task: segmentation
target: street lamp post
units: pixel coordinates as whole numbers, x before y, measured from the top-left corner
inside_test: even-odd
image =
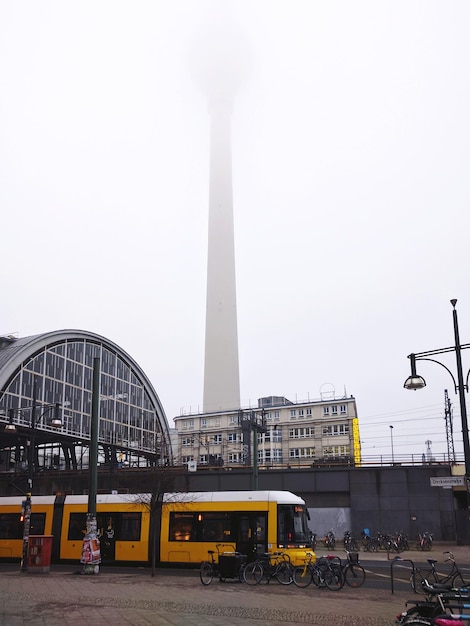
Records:
[[[465,465],[465,473],[467,492],[467,508],[469,508],[468,482],[470,479],[470,448],[469,437],[465,391],[468,391],[468,383],[470,371],[467,374],[465,381],[462,366],[461,350],[470,348],[470,344],[461,344],[460,341],[456,306],[457,300],[452,298],[451,302],[453,309],[454,346],[407,355],[411,363],[411,374],[405,381],[404,386],[406,389],[415,390],[424,388],[426,385],[424,378],[418,375],[416,369],[416,361],[421,360],[431,361],[444,367],[450,375],[453,381],[455,393],[459,395]],[[457,376],[457,381],[449,368],[438,360],[428,357],[455,351],[456,358]]]
[[[37,381],[34,377],[33,386],[33,394],[31,407],[9,410],[9,424],[4,428],[10,433],[16,432],[16,427],[14,423],[14,414],[23,412],[26,408],[31,409],[31,419],[29,427],[30,434],[29,438],[27,491],[24,506],[24,516],[23,537],[22,558],[20,568],[21,572],[27,572],[27,561],[29,540],[31,520],[33,479],[35,456],[35,438],[37,422],[49,411],[54,407],[54,417],[49,425],[59,428],[63,425],[59,417],[59,412],[60,404],[48,405],[43,413],[37,417]]]
[[[394,465],[394,452],[393,433],[393,425],[388,426],[390,427],[391,443],[392,462],[392,465]]]

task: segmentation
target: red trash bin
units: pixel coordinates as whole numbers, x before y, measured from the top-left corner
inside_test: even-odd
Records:
[[[53,535],[29,535],[28,545],[27,566],[27,571],[38,573],[48,573],[50,570]]]

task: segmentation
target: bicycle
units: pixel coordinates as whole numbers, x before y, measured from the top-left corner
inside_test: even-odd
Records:
[[[410,584],[413,590],[419,594],[427,594],[422,584],[426,581],[431,585],[436,583],[440,585],[447,585],[451,588],[462,588],[467,586],[467,585],[455,561],[453,553],[448,551],[443,553],[448,556],[444,562],[451,562],[452,566],[450,572],[445,575],[440,575],[436,569],[435,564],[439,562],[434,559],[427,559],[431,569],[418,568],[414,568],[410,577]]]
[[[343,578],[343,587],[344,583],[353,588],[359,588],[364,584],[366,577],[366,573],[363,567],[359,563],[359,556],[357,552],[350,552],[346,549],[347,558],[342,566]]]
[[[266,553],[259,555],[255,561],[248,563],[243,567],[242,574],[242,578],[247,584],[252,586],[262,583],[268,584],[272,578],[276,579],[280,584],[287,585],[293,583],[293,567],[288,554],[280,552]]]
[[[325,532],[325,535],[323,539],[323,543],[326,548],[333,550],[335,549],[336,540],[334,530],[330,530]]]
[[[312,583],[317,587],[326,587],[331,590],[339,590],[344,584],[344,578],[340,564],[338,563],[339,557],[330,555],[320,558],[317,563],[313,562],[314,553],[307,552],[303,565],[296,566],[293,570],[293,582],[297,587],[304,588],[308,586]]]
[[[209,560],[203,561],[201,564],[199,572],[201,583],[206,586],[210,584],[215,576],[218,576],[220,581],[222,582],[228,578],[238,578],[240,582],[243,582],[243,571],[245,556],[235,551],[235,547],[231,544],[217,544],[216,547],[217,550],[218,560],[214,559],[215,551],[213,550],[208,550]],[[221,567],[221,559],[225,556],[229,556],[235,558],[235,563],[232,565],[235,567],[239,565],[237,572],[233,569],[232,572],[223,571]],[[230,547],[232,551],[222,551],[220,550],[225,547]]]
[[[437,586],[429,585],[425,580],[424,585],[427,596],[426,600],[414,601],[408,601],[406,605],[412,604],[413,606],[395,617],[400,626],[422,625],[431,626],[464,626],[464,620],[470,620],[470,614],[463,614],[462,611],[466,609],[470,609],[468,602],[470,597],[465,590],[444,591],[438,584]]]
[[[363,540],[362,541],[363,550],[367,552],[377,552],[379,548],[377,538],[370,536],[370,534],[365,534],[363,531],[362,536]]]
[[[409,550],[409,545],[408,538],[404,531],[401,531],[397,533],[395,538],[398,545],[401,551],[405,551]]]
[[[350,531],[348,530],[349,531],[345,531],[343,541],[344,549],[347,551],[353,552],[357,552],[359,551],[359,547],[356,540],[352,535]]]
[[[426,531],[426,532],[418,534],[416,545],[417,550],[425,551],[429,551],[431,550],[433,538],[430,532]]]

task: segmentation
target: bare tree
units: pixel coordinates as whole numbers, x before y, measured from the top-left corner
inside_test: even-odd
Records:
[[[149,546],[150,550],[151,570],[151,576],[154,577],[156,573],[156,565],[160,558],[160,535],[162,511],[164,504],[164,494],[172,493],[172,501],[187,501],[184,495],[187,491],[187,473],[184,467],[169,467],[158,465],[149,468],[149,473],[148,492],[134,495],[133,500],[136,504],[143,505],[148,510],[150,518]],[[186,487],[182,490],[183,485]]]

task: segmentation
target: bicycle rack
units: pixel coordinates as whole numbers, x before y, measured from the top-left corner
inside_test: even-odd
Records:
[[[393,569],[394,565],[403,566],[404,563],[408,563],[411,564],[413,578],[415,575],[415,569],[414,562],[410,559],[402,559],[402,558],[398,556],[396,557],[395,557],[391,563],[390,567],[391,589],[391,593],[394,594],[394,584]]]

